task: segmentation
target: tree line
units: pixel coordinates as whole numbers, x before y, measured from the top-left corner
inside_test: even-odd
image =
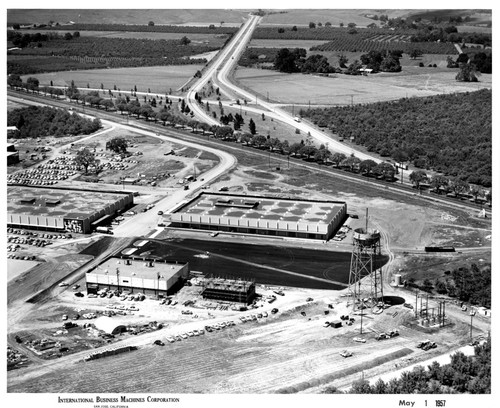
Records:
[[[7,116],[7,126],[17,126],[18,131],[15,136],[17,138],[32,138],[52,136],[59,137],[70,135],[87,135],[99,130],[102,126],[99,119],[88,119],[76,114],[73,114],[65,110],[48,107],[30,106],[30,107],[15,109],[8,111]]]
[[[491,394],[491,336],[483,344],[474,346],[474,356],[467,356],[462,352],[457,352],[452,355],[450,363],[442,365],[435,361],[426,368],[417,365],[413,370],[402,373],[400,377],[392,379],[387,382],[381,379],[372,385],[366,380],[362,379],[355,381],[347,393],[352,394],[478,394]],[[322,393],[343,393],[335,387],[327,387]]]
[[[355,143],[366,147],[368,151],[377,153],[383,157],[391,157],[398,162],[410,162],[418,168],[434,170],[450,177],[457,177],[469,183],[490,187],[492,175],[492,93],[488,90],[480,90],[475,92],[434,96],[422,98],[404,98],[398,101],[319,109],[301,110],[300,115],[321,126],[327,126],[345,140],[353,138]]]
[[[146,32],[175,33],[198,34],[233,34],[238,31],[238,27],[218,26],[212,24],[205,26],[188,26],[166,25],[156,25],[150,22],[146,25],[126,24],[114,24],[82,23],[72,24],[71,26],[63,25],[48,26],[44,25],[37,25],[34,29],[55,30],[67,30],[71,27],[71,30],[88,31],[93,31]]]

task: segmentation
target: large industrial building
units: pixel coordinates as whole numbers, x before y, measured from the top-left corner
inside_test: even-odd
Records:
[[[129,258],[125,259],[113,257],[109,259],[94,269],[86,273],[86,283],[87,293],[97,293],[100,289],[126,291],[130,293],[141,293],[145,295],[160,296],[169,295],[177,290],[188,276],[189,272],[189,263],[166,263],[166,262],[135,258]]]
[[[347,216],[347,206],[345,202],[312,200],[303,200],[244,195],[212,193],[203,192],[171,213],[171,225],[175,227],[233,232],[288,237],[327,240],[334,235],[344,222]]]
[[[9,227],[35,229],[53,231],[63,231],[79,233],[89,233],[98,225],[106,222],[119,212],[133,205],[133,193],[122,191],[103,191],[52,187],[48,188],[40,187],[16,186],[10,185],[8,189],[7,200],[7,223]]]

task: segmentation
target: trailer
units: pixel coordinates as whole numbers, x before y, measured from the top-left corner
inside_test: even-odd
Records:
[[[103,233],[113,235],[113,232],[111,228],[109,227],[97,226],[99,227],[96,227],[95,231],[99,233]]]

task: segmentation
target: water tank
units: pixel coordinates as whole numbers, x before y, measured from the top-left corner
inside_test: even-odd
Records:
[[[354,229],[353,238],[359,245],[368,246],[374,245],[376,243],[380,240],[380,232],[377,230],[369,230],[371,229],[366,230],[363,228]]]
[[[394,281],[396,286],[400,286],[402,284],[401,281],[401,275],[399,274],[395,274],[394,277]]]

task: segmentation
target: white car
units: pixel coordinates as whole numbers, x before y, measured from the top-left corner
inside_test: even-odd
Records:
[[[66,287],[70,285],[66,282],[61,282],[60,284],[59,282],[59,287]]]
[[[356,342],[365,343],[366,341],[366,339],[358,337],[356,337],[352,339]]]

